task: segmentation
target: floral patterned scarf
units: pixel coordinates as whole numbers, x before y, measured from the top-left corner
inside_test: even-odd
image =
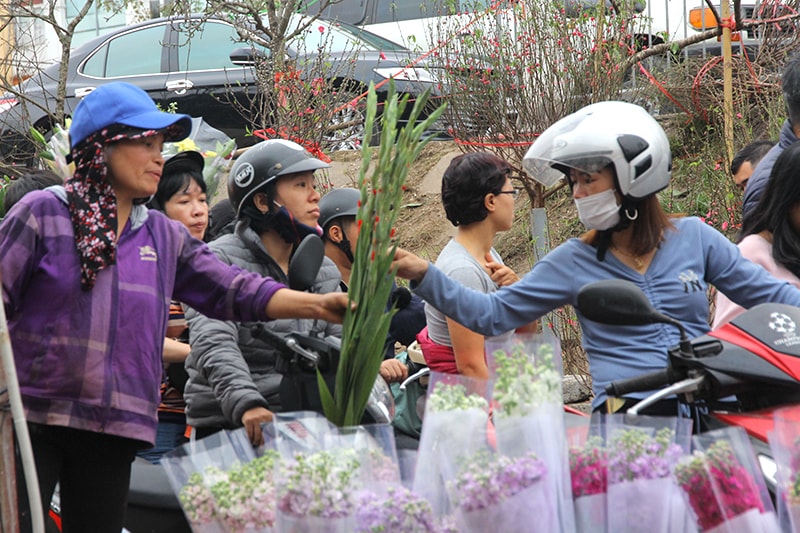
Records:
[[[92,289],[99,271],[115,263],[117,233],[122,230],[117,227],[117,209],[116,196],[108,177],[108,168],[105,156],[105,146],[123,140],[130,140],[157,135],[161,131],[153,130],[142,130],[118,124],[113,124],[92,134],[72,149],[71,155],[76,169],[74,174],[65,184],[74,233],[77,251],[81,259],[81,285],[86,290]]]

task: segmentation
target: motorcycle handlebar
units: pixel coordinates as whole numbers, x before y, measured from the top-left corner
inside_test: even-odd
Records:
[[[630,393],[655,390],[662,388],[678,380],[675,372],[668,368],[663,369],[631,378],[614,381],[607,385],[605,390],[608,395],[618,398]]]

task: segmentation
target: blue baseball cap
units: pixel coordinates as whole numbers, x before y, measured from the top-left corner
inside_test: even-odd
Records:
[[[160,111],[147,93],[138,87],[124,82],[112,82],[98,87],[82,99],[76,107],[69,130],[71,146],[73,148],[95,132],[114,124],[120,124],[143,130],[163,130],[173,125],[180,126],[165,132],[165,141],[172,142],[182,140],[190,134],[192,125],[190,116],[183,114],[167,113]]]

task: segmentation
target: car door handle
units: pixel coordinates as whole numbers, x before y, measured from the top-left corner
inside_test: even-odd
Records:
[[[194,84],[190,80],[186,79],[184,80],[171,81],[166,83],[166,87],[168,91],[174,92],[178,95],[182,95],[186,93],[188,89],[192,88]]]
[[[77,98],[82,98],[84,97],[90,93],[95,90],[96,87],[81,87],[83,88],[79,88],[74,91],[74,96]]]

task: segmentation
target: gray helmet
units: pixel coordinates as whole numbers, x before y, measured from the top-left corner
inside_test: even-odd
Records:
[[[260,142],[248,149],[235,163],[228,176],[228,193],[229,197],[238,217],[243,207],[255,193],[280,176],[331,167],[329,164],[315,158],[299,144],[286,140],[278,139]]]
[[[321,198],[318,205],[320,212],[318,223],[322,228],[326,228],[331,221],[339,217],[346,216],[356,216],[358,211],[361,194],[358,189],[350,188],[338,188],[331,190]]]

